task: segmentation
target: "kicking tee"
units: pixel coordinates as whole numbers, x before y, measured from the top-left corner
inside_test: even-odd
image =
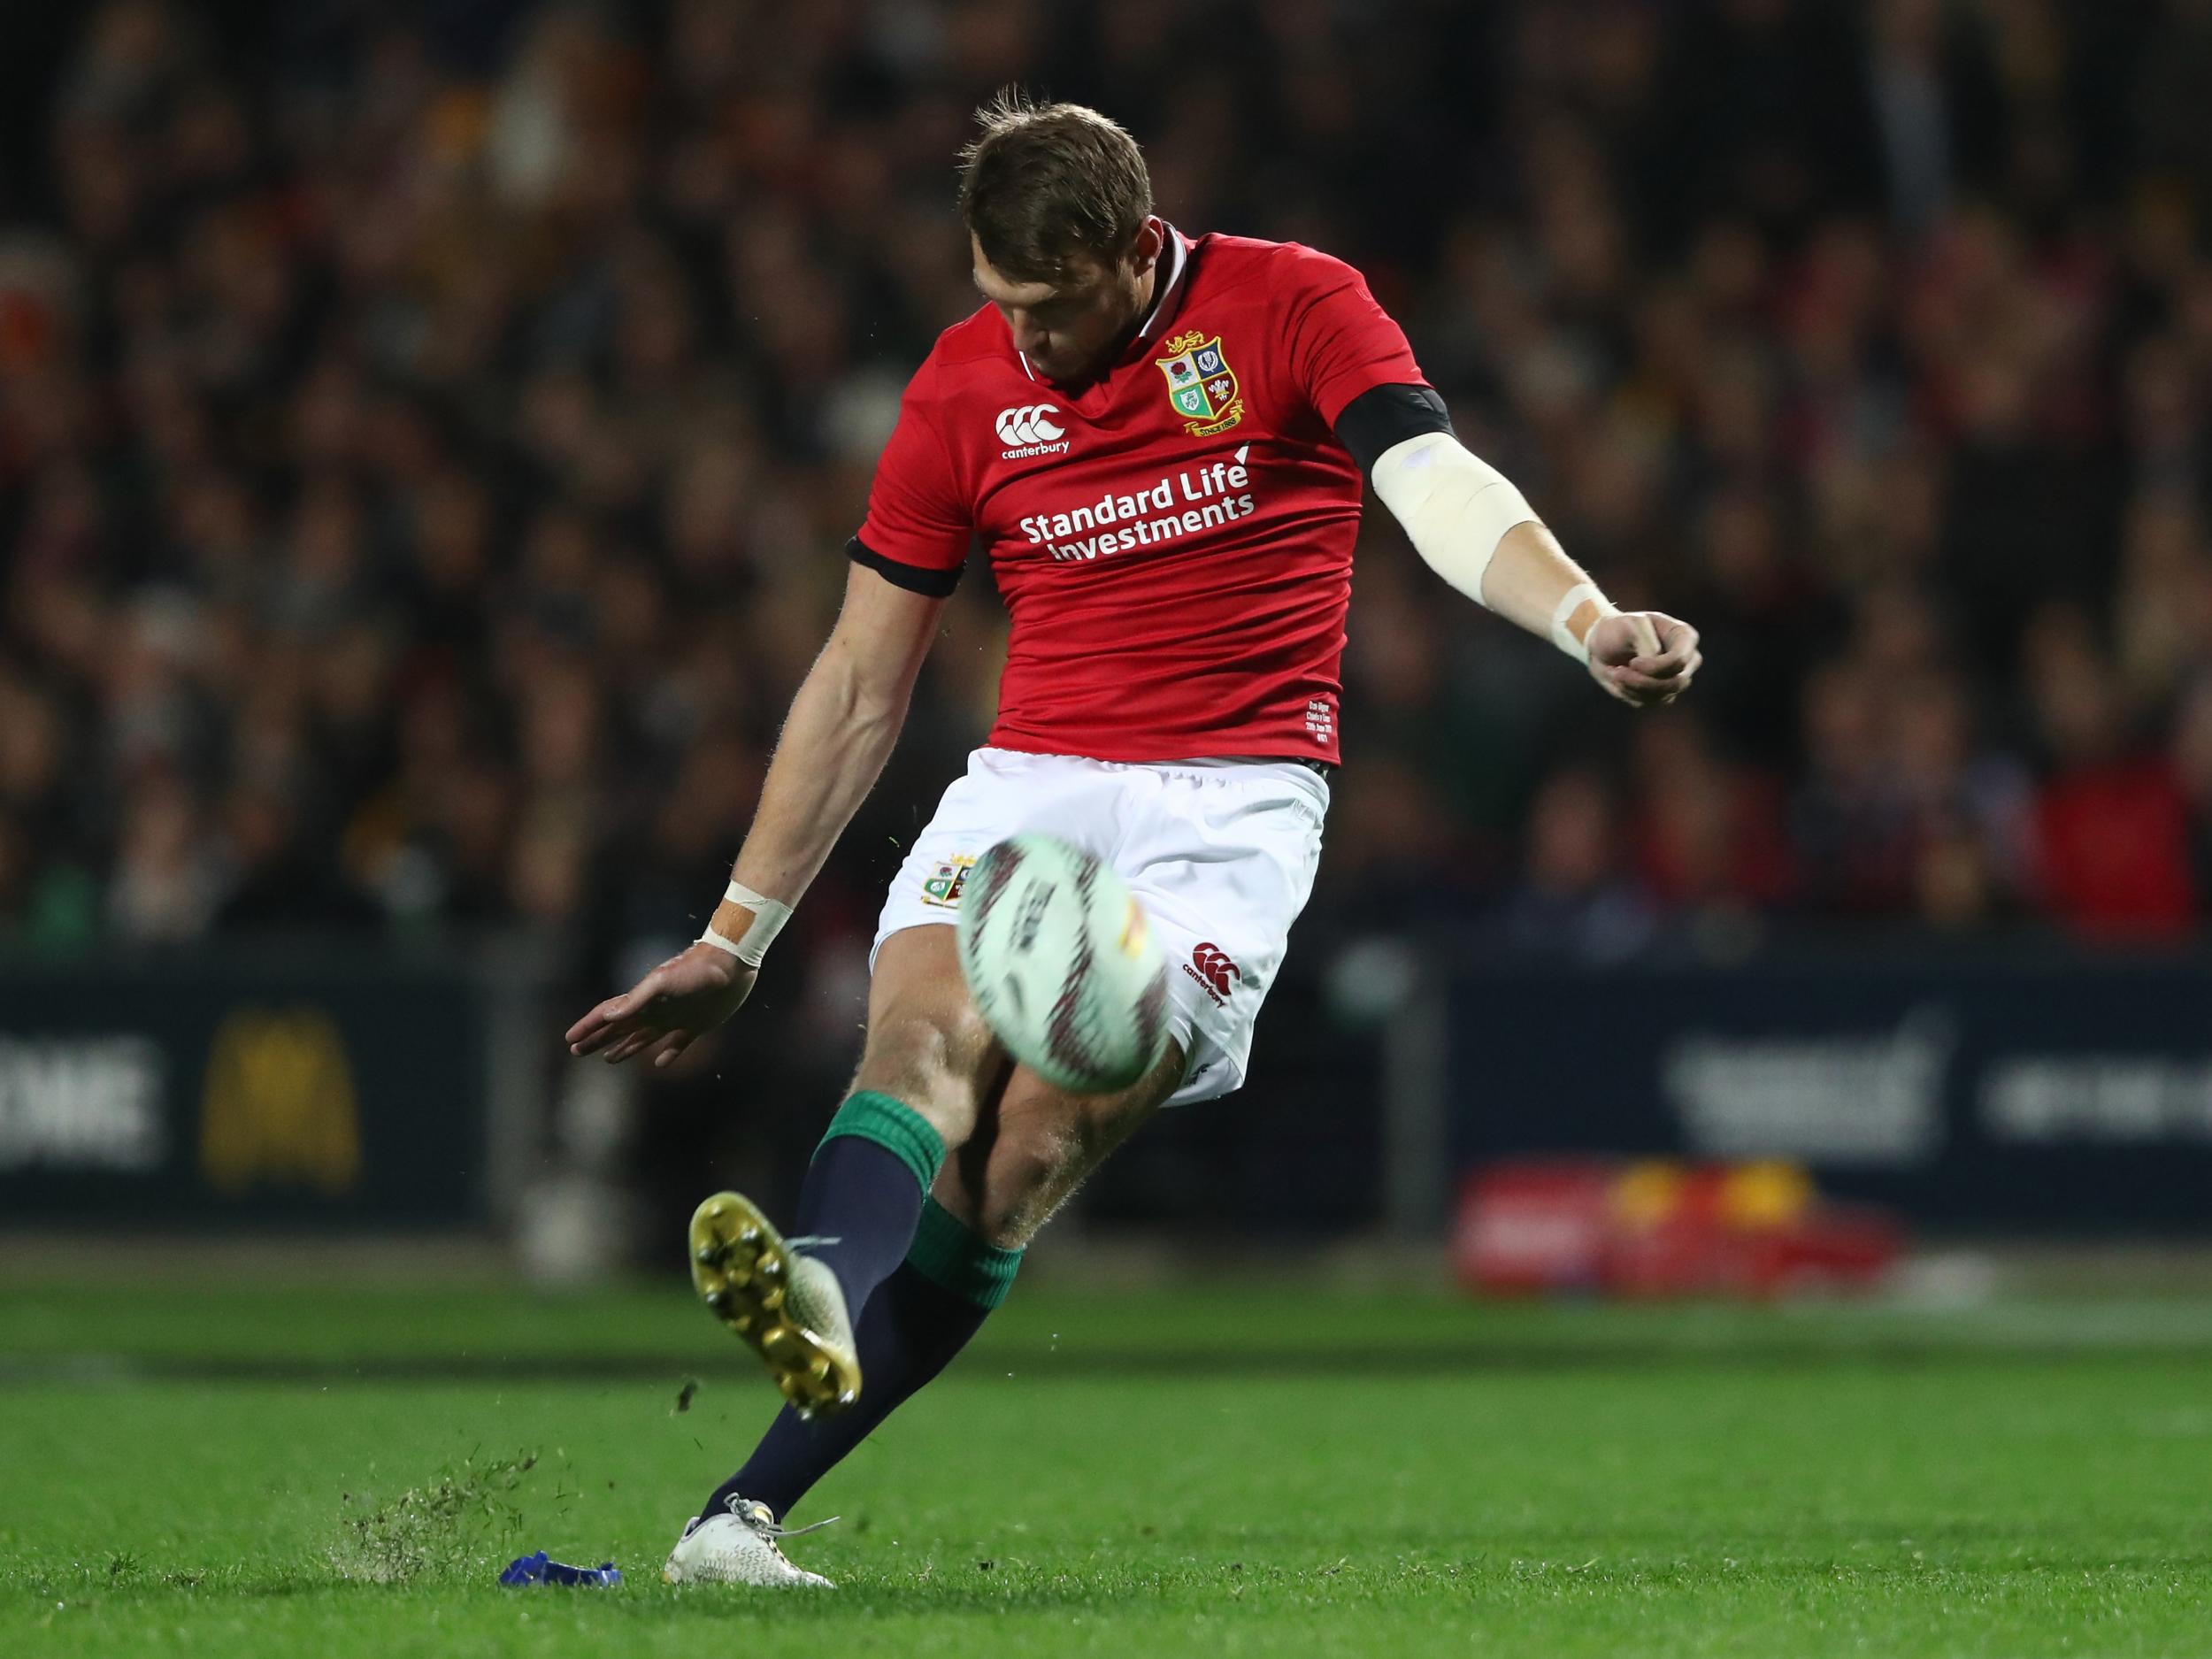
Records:
[[[1214,234],[1189,240],[1170,229],[1152,311],[1127,349],[1098,380],[1070,392],[1033,375],[995,309],[987,305],[943,334],[908,387],[850,556],[898,585],[929,595],[950,594],[973,545],[985,550],[1011,619],[993,747],[1130,762],[1235,757],[1338,759],[1338,708],[1352,558],[1363,502],[1361,471],[1331,430],[1346,404],[1377,386],[1422,381],[1406,340],[1350,265],[1302,245]]]

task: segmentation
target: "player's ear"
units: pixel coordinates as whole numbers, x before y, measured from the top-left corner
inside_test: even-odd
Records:
[[[1164,247],[1165,232],[1158,217],[1148,217],[1140,226],[1132,242],[1129,256],[1133,273],[1141,274],[1156,264]]]

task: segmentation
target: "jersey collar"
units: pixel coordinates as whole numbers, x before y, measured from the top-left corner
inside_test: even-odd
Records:
[[[1149,311],[1136,336],[1137,342],[1148,342],[1158,334],[1179,303],[1179,292],[1189,265],[1188,242],[1171,223],[1159,219],[1164,235],[1166,258]]]

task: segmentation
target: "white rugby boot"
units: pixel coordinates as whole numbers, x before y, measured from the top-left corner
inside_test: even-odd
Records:
[[[783,1529],[764,1503],[734,1497],[728,1501],[728,1512],[689,1520],[664,1566],[663,1578],[669,1584],[684,1585],[710,1583],[773,1586],[833,1588],[832,1580],[797,1567],[783,1554],[780,1540],[829,1525],[828,1520],[799,1529]]]
[[[803,1417],[833,1414],[856,1403],[862,1381],[849,1311],[835,1274],[826,1264],[792,1248],[752,1202],[732,1191],[706,1199],[696,1210],[690,1225],[691,1271],[695,1287],[710,1310],[759,1356],[780,1393]]]

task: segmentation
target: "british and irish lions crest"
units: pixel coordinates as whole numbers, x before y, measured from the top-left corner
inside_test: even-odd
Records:
[[[1186,420],[1186,431],[1190,436],[1211,436],[1238,425],[1246,411],[1235,371],[1226,361],[1220,338],[1193,331],[1169,338],[1164,344],[1171,356],[1156,361],[1166,378],[1171,404]]]

